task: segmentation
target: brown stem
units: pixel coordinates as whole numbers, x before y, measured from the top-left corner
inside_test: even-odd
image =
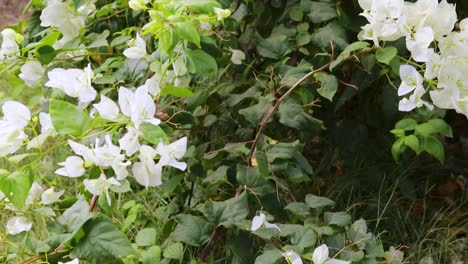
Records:
[[[262,121],[253,143],[250,149],[247,160],[249,166],[251,166],[251,160],[255,151],[257,145],[259,140],[261,137],[266,127],[266,125],[268,121],[274,113],[276,113],[281,103],[301,84],[308,78],[316,73],[323,71],[325,69],[330,66],[330,63],[327,63],[319,68],[310,72],[305,75],[292,86],[291,87],[290,89],[277,100],[273,108],[270,112],[266,113]]]
[[[269,120],[273,114],[277,112],[280,105],[291,93],[309,77],[328,68],[333,61],[333,57],[332,60],[319,68],[310,72],[305,75],[299,80],[284,94],[277,100],[272,110],[269,112],[266,111],[263,119],[260,126],[253,143],[250,149],[247,159],[247,163],[250,167],[252,164],[252,158],[255,152],[257,144],[261,137],[264,131]],[[349,56],[342,60],[342,62],[346,61],[352,58],[356,58],[360,55],[366,53],[371,52],[375,50],[375,48],[370,48]]]
[[[89,211],[92,212],[94,208],[98,197],[97,195],[93,195],[92,199],[91,199],[89,207]]]
[[[214,248],[215,244],[223,230],[223,226],[219,225],[213,231],[209,241],[200,254],[198,259],[202,262],[205,262],[211,250]]]

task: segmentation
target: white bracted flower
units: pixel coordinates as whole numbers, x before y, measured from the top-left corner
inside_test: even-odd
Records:
[[[270,228],[276,228],[279,232],[280,230],[280,229],[276,224],[272,224],[267,221],[266,220],[266,216],[264,213],[260,213],[260,215],[256,216],[252,219],[251,227],[251,231],[255,231],[261,228],[261,227]]]
[[[8,234],[15,235],[25,231],[29,231],[31,228],[33,223],[26,218],[26,217],[21,216],[17,216],[10,219],[9,219],[6,226],[6,230]]]
[[[62,196],[65,191],[63,190],[56,192],[54,191],[54,187],[51,187],[43,192],[41,195],[41,200],[40,204],[42,204],[47,205],[52,204],[60,200],[60,196]]]
[[[301,257],[295,252],[291,250],[285,251],[287,252],[282,253],[282,255],[288,263],[289,264],[301,264],[303,263]]]
[[[45,70],[41,64],[37,61],[27,61],[21,68],[21,72],[19,76],[25,83],[27,85],[31,87],[36,85],[43,76],[45,71]]]
[[[144,40],[140,37],[138,33],[137,32],[136,37],[136,38],[131,41],[130,42],[130,47],[124,50],[124,53],[123,51],[124,56],[130,59],[140,59],[145,57],[146,55],[146,44]]]

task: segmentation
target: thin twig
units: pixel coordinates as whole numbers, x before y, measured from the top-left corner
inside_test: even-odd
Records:
[[[257,145],[266,127],[268,121],[274,113],[276,113],[281,103],[300,85],[308,78],[316,73],[320,72],[329,67],[330,63],[327,63],[319,68],[310,72],[305,75],[292,86],[291,87],[288,91],[277,100],[272,110],[266,114],[262,121],[253,143],[250,149],[249,154],[247,160],[249,166],[251,166],[251,160],[254,154]]]

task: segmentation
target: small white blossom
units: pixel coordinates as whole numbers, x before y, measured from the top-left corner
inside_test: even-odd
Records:
[[[54,88],[61,90],[66,94],[71,97],[78,98],[81,106],[87,106],[90,102],[94,100],[97,94],[91,83],[94,74],[89,63],[87,67],[83,70],[79,69],[67,69],[67,70],[59,68],[54,69],[48,73],[49,81],[44,85],[46,86]]]
[[[21,72],[19,76],[25,83],[27,85],[31,87],[36,85],[41,78],[43,77],[45,70],[42,66],[38,61],[27,61],[21,68]]]
[[[138,33],[137,33],[135,39],[130,42],[130,47],[124,50],[123,55],[130,59],[140,59],[146,56],[146,44],[144,40],[140,37]]]
[[[4,62],[5,61],[9,62],[14,60],[20,55],[20,51],[18,43],[22,42],[23,41],[23,37],[12,29],[11,28],[7,28],[1,31],[1,33],[3,41],[0,50],[0,64]]]
[[[251,229],[251,231],[255,231],[264,226],[266,228],[275,228],[279,231],[280,231],[279,227],[275,224],[272,224],[265,220],[266,218],[265,214],[261,213],[260,214],[259,216],[255,216],[252,220]]]
[[[312,260],[314,264],[324,264],[327,259],[328,259],[329,255],[329,250],[327,246],[328,245],[323,244],[315,249],[313,253]]]
[[[52,204],[60,200],[60,196],[62,196],[64,192],[64,190],[63,190],[56,192],[54,191],[54,187],[51,187],[43,192],[41,196],[41,200],[40,204],[42,204],[47,205]]]
[[[85,173],[84,164],[83,160],[80,157],[76,156],[70,156],[65,161],[65,162],[58,163],[60,166],[64,166],[61,168],[56,170],[55,173],[62,176],[71,177],[73,178],[80,177]]]
[[[242,64],[243,60],[245,60],[246,57],[244,53],[240,50],[234,49],[230,49],[231,53],[232,51],[231,62],[234,64],[238,65]]]
[[[85,189],[89,192],[94,195],[100,195],[104,193],[105,193],[107,200],[108,204],[111,205],[111,199],[108,192],[109,188],[113,185],[116,186],[120,186],[121,184],[113,177],[107,179],[104,174],[101,174],[99,178],[97,179],[85,179],[83,182]]]
[[[301,257],[295,252],[291,250],[285,251],[287,252],[282,253],[282,255],[289,264],[301,264],[303,263]]]
[[[214,6],[214,11],[217,17],[217,20],[220,21],[224,19],[225,18],[229,17],[231,15],[231,11],[228,9],[223,9],[215,7]]]
[[[119,113],[119,109],[117,105],[114,101],[103,95],[101,95],[101,99],[100,103],[92,105],[97,109],[101,117],[114,121],[116,120]]]
[[[134,92],[124,87],[120,87],[119,92],[119,96],[118,100],[120,108],[123,114],[129,117],[134,124],[138,130],[140,124],[145,121],[156,125],[160,124],[160,120],[154,117],[156,110],[156,106],[153,100],[153,98],[149,95],[148,90],[145,86],[141,86]]]
[[[58,264],[79,264],[79,260],[80,259],[76,258],[72,260],[67,262],[60,262],[59,260]]]
[[[157,145],[156,150],[156,154],[160,156],[159,165],[162,166],[170,166],[178,169],[184,171],[188,165],[184,162],[179,162],[178,159],[181,159],[185,154],[187,147],[187,137],[184,137],[168,145],[163,144],[162,142]]]
[[[20,216],[18,217],[13,217],[9,219],[6,226],[6,230],[8,234],[15,235],[25,231],[29,231],[30,230],[32,226],[32,222],[30,221],[25,217]]]
[[[125,150],[127,156],[131,156],[139,150],[141,146],[138,139],[141,135],[141,132],[131,126],[127,125],[126,127],[127,131],[119,141],[119,145],[121,149]]]
[[[179,57],[173,62],[172,66],[173,65],[174,72],[176,76],[182,76],[186,75],[188,70],[187,69],[185,63],[183,59],[183,57]]]

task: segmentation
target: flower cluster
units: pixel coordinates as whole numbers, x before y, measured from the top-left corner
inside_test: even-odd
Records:
[[[422,106],[432,109],[433,105],[443,109],[454,109],[458,112],[468,116],[468,80],[466,76],[468,61],[468,46],[466,42],[468,35],[468,18],[459,22],[459,31],[452,31],[457,21],[455,5],[449,3],[445,0],[419,0],[414,3],[397,0],[380,1],[374,0],[360,0],[359,3],[364,12],[360,14],[365,17],[369,23],[363,27],[359,35],[359,39],[372,40],[377,47],[381,41],[394,41],[404,36],[406,43],[406,47],[411,53],[411,57],[415,62],[410,65],[402,65],[400,69],[400,75],[402,82],[398,90],[398,96],[410,96],[402,98],[399,104],[399,111],[409,111]],[[431,103],[423,99],[429,89]]]
[[[4,104],[2,108],[4,116],[2,121],[0,119],[0,157],[2,157],[16,152],[22,146],[23,142],[27,139],[27,135],[25,134],[24,129],[28,124],[31,118],[31,114],[28,108],[22,104],[16,101],[9,101]]]

